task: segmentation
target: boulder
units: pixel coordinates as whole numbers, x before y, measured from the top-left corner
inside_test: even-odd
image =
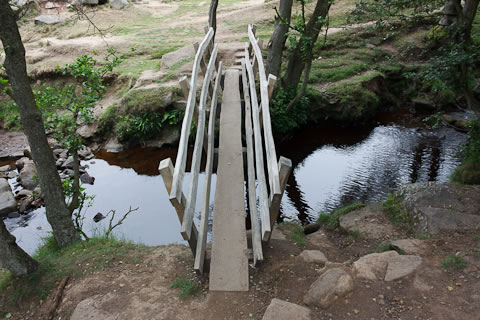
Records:
[[[19,201],[18,210],[20,213],[24,213],[32,207],[32,204],[34,200],[32,196],[28,197],[26,197],[22,199]]]
[[[390,246],[397,250],[398,249],[404,252],[405,254],[416,255],[424,253],[428,248],[424,241],[417,239],[401,239],[399,240],[391,241]]]
[[[7,172],[13,169],[11,167],[10,165],[4,165],[6,166],[1,166],[0,168],[0,172]]]
[[[351,276],[341,268],[334,268],[328,270],[324,273],[312,284],[304,298],[304,303],[307,305],[314,305],[323,308],[327,308],[338,299],[343,297],[354,290],[354,282]]]
[[[300,254],[300,258],[301,256],[305,262],[310,263],[314,263],[319,264],[323,266],[328,260],[323,252],[322,252],[318,250],[305,250]]]
[[[17,206],[15,198],[12,192],[9,184],[7,180],[5,179],[0,179],[0,216],[3,216],[8,214],[16,210]]]
[[[32,190],[37,186],[37,171],[35,166],[32,160],[29,160],[24,162],[24,166],[20,172],[20,182],[21,184],[25,189]]]
[[[347,232],[351,232],[360,231],[366,238],[378,239],[392,236],[396,233],[393,225],[386,217],[378,203],[370,204],[362,208],[353,211],[339,218],[340,228]]]
[[[196,52],[192,44],[172,52],[163,55],[161,61],[161,67],[164,68],[169,68],[175,64],[185,59],[191,58],[191,57],[195,56]]]
[[[90,176],[88,173],[84,173],[80,176],[80,180],[83,184],[84,183],[92,185],[94,184],[95,178]]]
[[[310,320],[312,317],[311,312],[308,308],[292,303],[284,301],[274,298],[271,302],[264,314],[262,320],[289,320],[293,319],[300,320]]]
[[[442,230],[463,230],[474,229],[480,222],[480,186],[464,186],[453,184],[442,184],[431,182],[425,182],[400,186],[395,195],[402,198],[402,205],[413,217],[415,221],[414,226],[416,232],[437,234]]]
[[[72,156],[70,156],[63,162],[62,167],[64,168],[73,169],[73,166],[74,160]]]
[[[65,19],[55,15],[41,15],[37,17],[36,17],[34,21],[35,24],[38,25],[51,25],[59,23],[64,21]]]
[[[94,222],[96,222],[97,223],[105,218],[106,218],[102,213],[98,212],[93,218]]]
[[[29,161],[31,160],[26,157],[23,157],[19,159],[16,162],[16,167],[20,172],[24,166],[25,161]]]
[[[58,158],[59,158],[62,153],[66,152],[66,150],[62,148],[55,148],[53,151],[54,156]]]
[[[25,157],[26,157],[30,159],[32,159],[32,156],[30,147],[26,147],[23,152]]]
[[[374,253],[366,255],[360,258],[354,262],[353,266],[356,273],[357,277],[366,279],[371,280],[380,280],[384,278],[389,261],[398,256],[398,252],[392,250],[381,253]]]
[[[412,255],[400,255],[395,257],[390,261],[389,261],[384,280],[387,281],[393,281],[407,276],[415,272],[417,268],[421,265],[423,260],[421,257]]]
[[[132,89],[138,89],[138,88],[150,86],[154,84],[158,84],[159,80],[160,82],[166,74],[166,73],[162,71],[144,70],[136,82]]]
[[[83,146],[78,152],[80,159],[90,160],[93,156],[92,152],[90,148],[86,146]]]
[[[28,197],[33,197],[33,191],[25,189],[24,189],[20,191],[14,197],[18,200]]]
[[[414,273],[421,264],[423,260],[421,257],[412,255],[400,255],[394,250],[381,253],[375,253],[364,256],[357,260],[353,265],[355,271],[358,277],[370,280],[377,280],[394,281]]]
[[[61,158],[60,158],[56,161],[56,167],[58,168],[62,167],[63,163],[64,165],[65,159]]]
[[[128,5],[129,5],[127,0],[110,0],[110,4],[113,9],[117,9],[118,10],[123,9],[128,7]]]

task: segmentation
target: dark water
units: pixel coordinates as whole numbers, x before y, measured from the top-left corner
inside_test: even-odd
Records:
[[[281,209],[284,219],[306,222],[315,220],[321,212],[329,212],[338,207],[360,201],[379,200],[400,184],[421,181],[433,181],[446,182],[453,169],[459,164],[456,154],[466,139],[465,135],[448,128],[432,131],[420,128],[421,124],[413,121],[404,115],[390,115],[391,118],[380,119],[375,126],[354,129],[332,128],[309,129],[297,134],[293,140],[277,144],[277,154],[292,159],[294,169],[287,186]],[[92,206],[87,211],[84,229],[90,234],[101,233],[108,224],[107,218],[96,225],[91,218],[98,212],[106,213],[111,209],[117,210],[117,220],[130,206],[139,210],[131,214],[116,231],[117,236],[139,243],[155,245],[183,242],[179,233],[180,227],[175,211],[169,201],[162,179],[158,174],[158,165],[161,160],[168,157],[175,159],[176,149],[142,149],[138,148],[115,154],[100,151],[94,160],[85,162],[89,167],[88,172],[96,178],[94,186],[86,185],[86,192],[96,196]],[[38,245],[39,239],[49,232],[43,208],[35,211],[26,217],[6,220],[7,225],[16,237],[20,245],[32,253]],[[204,176],[200,176],[197,204],[202,196]],[[188,185],[189,177],[187,172],[184,188]],[[214,189],[210,198],[213,205]]]

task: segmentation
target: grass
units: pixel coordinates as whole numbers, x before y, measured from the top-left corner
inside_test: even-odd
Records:
[[[170,286],[170,288],[180,288],[179,297],[182,299],[195,295],[200,289],[200,286],[193,280],[181,278],[180,279],[176,279]]]
[[[451,254],[442,262],[442,266],[444,269],[451,270],[460,270],[465,268],[466,266],[466,262],[463,256],[458,256],[455,254]]]
[[[406,254],[405,251],[400,248],[397,247],[392,245],[390,240],[388,240],[381,243],[380,244],[376,249],[375,252],[379,253],[394,250],[395,252],[396,250],[398,254],[402,255]]]
[[[387,199],[382,203],[382,208],[393,224],[409,229],[413,229],[414,220],[412,216],[404,209],[401,203],[401,199],[397,197],[390,193],[387,195]]]
[[[307,242],[305,236],[304,231],[302,226],[294,222],[284,222],[279,225],[280,229],[288,231],[288,237],[291,241],[297,245],[302,248],[304,248],[307,246]]]
[[[356,204],[349,205],[336,210],[333,213],[329,214],[324,213],[320,214],[319,219],[318,217],[317,223],[324,225],[326,225],[327,229],[332,230],[338,229],[339,227],[339,221],[340,217],[350,212],[360,208],[365,207],[365,203],[354,203]]]
[[[53,237],[44,238],[44,244],[38,249],[33,257],[39,262],[39,268],[31,274],[20,277],[13,277],[7,272],[0,273],[0,292],[7,297],[10,303],[18,305],[23,301],[32,297],[37,297],[42,300],[46,298],[52,289],[56,288],[58,282],[67,275],[77,278],[106,268],[119,261],[126,263],[138,261],[148,252],[147,246],[137,245],[112,238],[97,237],[85,242],[79,242],[62,249],[58,248]]]

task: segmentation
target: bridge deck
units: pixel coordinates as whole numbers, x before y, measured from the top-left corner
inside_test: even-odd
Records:
[[[248,291],[248,262],[245,220],[244,179],[241,133],[242,113],[239,86],[239,74],[237,70],[230,69],[226,71],[220,123],[220,140],[216,190],[214,204],[213,234],[209,290],[234,291]]]

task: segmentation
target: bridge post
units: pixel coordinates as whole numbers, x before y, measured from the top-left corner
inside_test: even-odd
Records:
[[[161,161],[158,168],[163,180],[168,194],[170,195],[172,186],[174,167],[171,158],[168,158]],[[185,208],[186,202],[186,198],[182,191],[181,197],[181,201],[179,203],[176,197],[170,198],[170,201],[176,210],[177,214],[180,224],[182,225]],[[196,253],[198,235],[198,231],[195,225],[193,225],[191,236],[188,242],[192,252],[194,257]]]

